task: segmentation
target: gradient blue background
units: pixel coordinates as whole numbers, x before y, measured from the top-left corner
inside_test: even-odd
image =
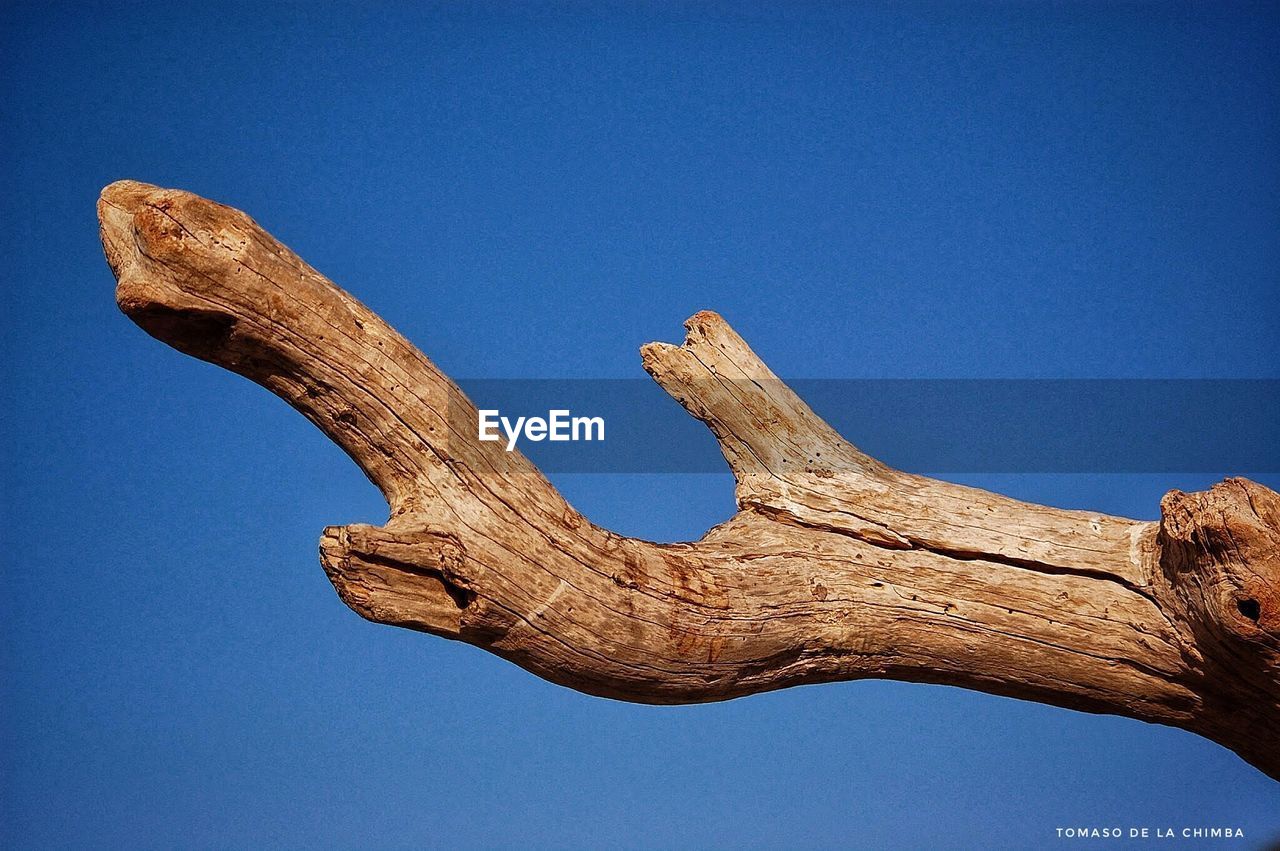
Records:
[[[722,311],[781,375],[813,377],[1276,377],[1280,356],[1280,18],[1275,4],[464,6],[6,2],[0,14],[4,405],[0,842],[9,847],[500,847],[1027,847],[1054,843],[1058,825],[1241,826],[1254,848],[1280,836],[1280,787],[1224,750],[1183,732],[937,687],[871,682],[804,688],[701,708],[647,708],[589,698],[549,685],[479,650],[361,621],[336,599],[315,558],[324,524],[385,519],[381,498],[337,448],[265,390],[153,342],[116,311],[92,216],[99,187],[122,176],[185,188],[240,207],[401,329],[451,374],[471,377],[639,377],[638,344],[681,337],[680,322],[701,307]],[[616,530],[663,540],[694,537],[733,511],[727,476],[555,478],[577,507]],[[965,478],[1023,498],[1152,519],[1164,489],[1207,487],[1216,476],[1005,476]]]

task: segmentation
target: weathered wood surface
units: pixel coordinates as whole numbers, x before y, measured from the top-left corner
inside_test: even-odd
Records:
[[[1251,481],[1232,478],[1203,493],[1168,493],[1158,523],[1055,509],[889,469],[846,442],[782,384],[717,314],[692,316],[683,346],[653,342],[642,349],[644,367],[664,389],[713,431],[736,478],[737,515],[693,543],[659,544],[612,534],[577,513],[528,460],[457,426],[475,420],[473,405],[423,354],[359,302],[320,275],[240,211],[182,192],[124,180],[105,188],[98,206],[102,239],[122,310],[148,333],[182,351],[245,375],[285,399],[344,449],[386,496],[392,512],[386,526],[329,527],[321,537],[321,562],[343,601],[370,620],[462,640],[493,652],[547,679],[592,694],[645,703],[707,702],[805,683],[873,677],[948,684],[1093,712],[1113,713],[1184,728],[1219,742],[1280,780],[1280,495]]]

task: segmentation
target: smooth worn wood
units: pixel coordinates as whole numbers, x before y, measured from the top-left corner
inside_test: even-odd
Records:
[[[736,478],[737,515],[693,543],[661,544],[615,535],[576,512],[527,459],[458,425],[477,422],[473,405],[423,354],[359,302],[321,276],[242,213],[188,193],[126,181],[105,188],[99,206],[102,239],[122,310],[148,333],[182,351],[238,372],[284,398],[343,448],[385,494],[392,512],[386,525],[326,528],[320,543],[322,564],[344,602],[367,619],[470,642],[555,682],[592,694],[645,703],[703,703],[806,683],[876,677],[945,684],[1182,727],[1221,743],[1275,779],[1280,770],[1280,495],[1245,479],[1230,479],[1203,493],[1169,493],[1157,523],[1051,508],[893,470],[857,451],[782,384],[718,315],[705,311],[689,319],[683,345],[649,344],[642,349],[644,368],[715,435]]]

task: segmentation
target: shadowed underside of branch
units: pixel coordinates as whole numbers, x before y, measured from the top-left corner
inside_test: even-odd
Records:
[[[1230,479],[1203,493],[1165,495],[1158,523],[1045,507],[890,469],[846,442],[779,381],[718,315],[705,311],[690,318],[683,345],[652,343],[642,348],[644,367],[663,388],[713,431],[736,480],[737,515],[696,542],[664,545],[616,535],[577,513],[528,460],[457,425],[476,421],[473,404],[426,357],[367,308],[316,272],[243,213],[187,193],[124,180],[105,188],[97,210],[121,309],[144,330],[175,348],[244,375],[285,399],[344,449],[386,496],[392,513],[385,526],[330,527],[321,538],[321,563],[344,602],[370,620],[466,641],[510,660],[544,678],[589,693],[643,703],[702,703],[800,684],[874,677],[946,684],[1181,727],[1220,742],[1275,779],[1280,773],[1280,495],[1249,480]]]

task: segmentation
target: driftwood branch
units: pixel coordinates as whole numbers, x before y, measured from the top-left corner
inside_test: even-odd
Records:
[[[645,345],[643,365],[662,387],[714,432],[736,478],[737,514],[696,542],[664,545],[616,535],[581,517],[524,456],[475,439],[475,410],[460,390],[408,341],[238,211],[188,193],[125,181],[106,187],[99,204],[102,239],[122,310],[147,332],[177,349],[242,374],[282,397],[342,447],[385,494],[392,512],[386,526],[329,527],[321,537],[321,562],[343,601],[367,619],[463,640],[502,656],[549,680],[592,694],[651,704],[713,701],[806,683],[877,677],[955,685],[1092,712],[1113,713],[1191,730],[1230,748],[1275,779],[1280,771],[1280,495],[1245,479],[1230,479],[1203,493],[1169,492],[1154,523],[1030,504],[889,469],[846,442],[781,383],[719,316],[705,311],[689,319],[684,345]]]

